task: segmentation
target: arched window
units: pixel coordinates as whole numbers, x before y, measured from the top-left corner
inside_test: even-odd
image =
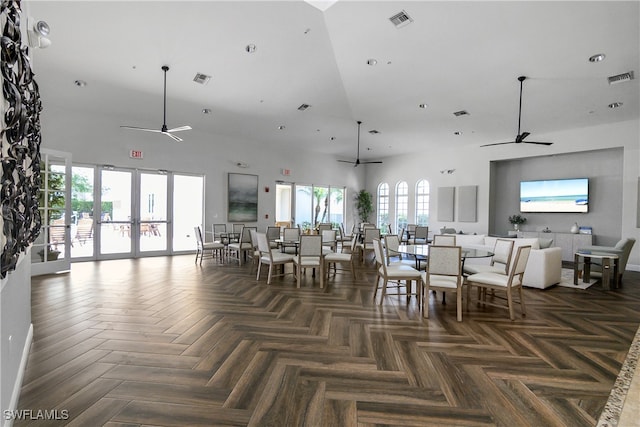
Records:
[[[389,185],[386,183],[382,183],[378,185],[377,196],[377,224],[378,228],[386,227],[389,223]]]
[[[430,189],[429,182],[424,179],[417,182],[415,191],[416,197],[416,211],[415,216],[416,220],[416,224],[422,226],[429,226],[429,207]]]
[[[408,222],[408,203],[409,199],[408,188],[408,184],[404,181],[402,181],[397,184],[396,191],[396,229],[397,233],[401,233],[402,229],[406,227]]]

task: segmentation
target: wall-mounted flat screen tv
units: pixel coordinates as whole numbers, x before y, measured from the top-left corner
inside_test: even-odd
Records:
[[[542,180],[532,181],[522,181],[520,185],[520,208],[521,212],[560,212],[583,213],[588,212],[589,192],[588,178],[579,178],[575,179]]]

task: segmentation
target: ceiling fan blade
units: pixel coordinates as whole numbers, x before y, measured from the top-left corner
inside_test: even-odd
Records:
[[[122,128],[136,130],[145,131],[149,132],[162,133],[162,131],[157,129],[152,129],[139,127],[127,126],[119,126]]]
[[[183,140],[183,139],[179,137],[168,132],[162,132],[163,134],[168,136],[174,140],[174,141],[178,142],[182,142]]]
[[[361,164],[381,164],[384,162],[380,161],[362,161]]]
[[[190,130],[192,129],[190,126],[186,125],[184,126],[182,126],[171,129],[168,129],[167,132],[174,132]]]
[[[343,160],[336,160],[339,162],[347,163],[352,164],[356,164],[356,162]]]
[[[512,141],[508,142],[494,143],[482,145],[479,147],[483,147],[499,145],[512,144],[517,142],[515,141]]]
[[[542,142],[528,141],[524,141],[521,143],[531,144],[546,145],[548,146],[554,144],[551,142]]]

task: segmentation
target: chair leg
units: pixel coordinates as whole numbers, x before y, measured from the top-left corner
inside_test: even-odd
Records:
[[[375,303],[375,301],[377,294],[380,277],[380,275],[378,274],[376,274],[376,280],[375,278],[374,289],[373,300]]]
[[[384,298],[386,294],[386,290],[388,282],[388,281],[385,277],[383,280],[383,287],[382,287],[380,303],[378,304],[382,305]]]
[[[459,288],[456,293],[457,295],[457,320],[458,322],[462,322],[462,290],[463,289]]]
[[[429,285],[425,284],[424,288],[423,297],[424,297],[423,304],[423,317],[428,319],[429,315]]]
[[[521,285],[518,289],[519,293],[520,303],[523,316],[526,316],[526,310],[525,303],[523,297],[523,290]]]
[[[271,282],[272,274],[273,264],[270,264],[269,267],[267,283],[269,285]]]
[[[508,306],[510,318],[512,321],[515,320],[515,316],[513,307],[512,294],[511,290],[509,287],[507,290],[507,296]]]
[[[262,264],[260,261],[258,264],[257,271],[256,280],[259,280],[261,270],[261,266]]]

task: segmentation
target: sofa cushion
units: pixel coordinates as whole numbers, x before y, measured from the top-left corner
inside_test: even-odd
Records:
[[[514,241],[514,255],[518,247],[530,245],[532,250],[536,249],[540,249],[539,239],[537,238],[515,238]]]
[[[545,249],[551,247],[553,243],[553,239],[549,238],[539,238],[539,245],[540,249]]]

